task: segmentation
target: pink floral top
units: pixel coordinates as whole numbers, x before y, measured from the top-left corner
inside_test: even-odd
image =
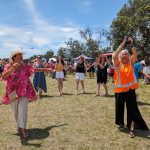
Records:
[[[27,97],[29,101],[33,101],[37,100],[37,97],[34,89],[29,78],[35,71],[35,68],[31,66],[24,64],[23,64],[20,70],[20,71],[15,72],[17,71],[12,72],[10,76],[9,76],[5,79],[7,82],[6,89],[6,93],[3,98],[3,103],[6,104],[10,104],[9,96],[8,96],[13,90],[17,90],[16,91],[18,98],[23,97]],[[11,68],[12,65],[11,64],[7,64],[4,69],[4,72]]]

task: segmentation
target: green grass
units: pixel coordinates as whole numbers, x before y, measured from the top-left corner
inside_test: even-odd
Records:
[[[90,79],[87,77],[85,81],[85,90],[87,94],[74,95],[75,91],[75,80],[73,75],[68,75],[67,79],[64,83],[64,87],[63,90],[64,94],[61,98],[57,96],[57,85],[56,80],[47,77],[48,93],[43,97],[44,98],[32,103],[29,103],[29,107],[28,128],[31,135],[28,141],[24,142],[22,146],[19,136],[16,135],[16,131],[15,124],[12,112],[10,105],[7,106],[3,105],[0,106],[0,150],[37,150],[35,149],[44,150],[134,150],[146,150],[150,149],[150,131],[137,131],[137,136],[133,139],[129,138],[128,131],[122,132],[118,131],[118,130],[114,123],[115,102],[113,90],[114,86],[110,81],[108,84],[108,86],[110,97],[101,97],[103,96],[95,97],[96,89],[96,79]],[[141,84],[139,89],[137,90],[139,95],[139,108],[141,112],[143,117],[150,128],[150,85],[143,85]],[[4,94],[5,88],[5,82],[0,82],[0,98]],[[101,89],[101,94],[104,94],[103,86]]]

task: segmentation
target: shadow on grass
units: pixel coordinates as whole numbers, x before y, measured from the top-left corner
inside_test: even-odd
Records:
[[[136,137],[147,138],[145,139],[150,139],[150,130],[145,131],[141,130],[135,129],[135,133]],[[129,134],[129,130],[130,129],[126,128],[122,130],[119,130],[119,131],[124,133]]]
[[[75,94],[69,93],[64,93],[61,95],[73,95]]]
[[[115,97],[114,93],[113,95],[108,95],[107,98],[111,98]]]
[[[101,97],[108,98],[112,98],[116,96],[114,95],[110,95],[106,96],[100,95],[97,96],[96,94],[95,97]]]
[[[27,146],[32,146],[40,148],[42,145],[41,143],[36,143],[38,144],[32,143],[28,143],[29,141],[34,140],[39,140],[47,138],[50,134],[49,131],[54,128],[56,128],[67,125],[68,124],[61,124],[59,125],[53,125],[42,129],[40,128],[36,128],[28,129],[28,131],[30,135],[27,139],[21,139],[21,141],[22,145]]]
[[[139,106],[141,106],[145,105],[150,106],[150,103],[148,103],[137,101],[139,102],[137,102]]]
[[[55,96],[46,95],[42,95],[41,99],[42,98],[51,98]]]
[[[94,93],[90,92],[83,92],[85,93],[80,93],[83,94],[87,95],[90,94],[96,94],[93,92]]]

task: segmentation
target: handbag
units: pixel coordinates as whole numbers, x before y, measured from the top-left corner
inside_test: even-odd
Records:
[[[16,90],[14,90],[9,94],[8,95],[10,102],[12,102],[17,99],[17,95]]]

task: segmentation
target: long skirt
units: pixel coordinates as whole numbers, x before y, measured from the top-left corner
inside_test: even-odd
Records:
[[[133,120],[135,124],[135,128],[138,129],[145,130],[149,130],[138,108],[136,98],[135,90],[129,90],[128,92],[116,93],[115,92],[115,97],[116,101],[115,106],[116,110],[115,115],[115,123],[118,125],[124,125],[124,108],[126,102],[127,114],[127,127],[130,128],[131,124],[131,123]]]
[[[37,93],[40,87],[41,90],[42,89],[46,94],[47,90],[47,86],[45,76],[43,72],[39,72],[35,73],[33,80],[34,87],[36,91]]]

